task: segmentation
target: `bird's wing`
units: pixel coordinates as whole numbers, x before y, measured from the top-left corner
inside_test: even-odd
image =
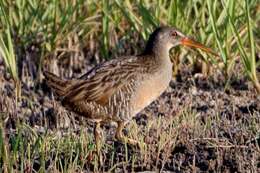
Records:
[[[133,56],[134,57],[127,57],[108,61],[98,66],[87,73],[81,77],[68,88],[67,94],[63,97],[65,101],[74,102],[88,101],[87,102],[93,101],[97,103],[102,105],[106,104],[111,96],[122,87],[127,84],[132,80],[134,80],[137,75],[139,67],[140,67],[140,63],[138,63],[138,58]]]

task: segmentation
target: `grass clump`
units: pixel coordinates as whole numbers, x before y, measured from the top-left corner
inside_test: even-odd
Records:
[[[241,170],[248,169],[257,169],[257,156],[253,157],[252,164],[248,165],[242,160],[257,153],[257,147],[251,144],[252,141],[246,141],[247,144],[242,144],[240,139],[250,138],[258,133],[260,121],[253,117],[248,120],[249,126],[245,126],[241,121],[232,122],[218,115],[209,117],[202,121],[198,114],[187,109],[184,109],[177,117],[162,118],[154,118],[147,122],[146,126],[138,126],[134,121],[129,124],[129,136],[139,141],[141,146],[138,148],[110,140],[108,135],[102,145],[102,158],[101,162],[95,153],[94,138],[91,133],[87,133],[85,128],[79,131],[74,129],[66,130],[53,130],[46,129],[42,130],[31,127],[25,124],[18,125],[15,133],[7,133],[1,126],[0,147],[1,151],[0,162],[2,172],[14,172],[18,171],[23,172],[74,172],[78,171],[99,172],[117,172],[115,171],[133,172],[149,170],[155,170],[159,171],[168,170],[173,171],[196,170],[204,164],[208,165],[206,170],[225,169],[226,160],[220,160],[228,156],[235,155],[237,160],[241,160],[240,164]],[[236,132],[234,127],[226,128],[230,122],[241,128]],[[235,164],[227,169],[237,169]],[[224,136],[228,131],[231,136],[229,137]],[[240,137],[234,137],[240,133]],[[175,159],[181,162],[174,162]],[[231,140],[234,136],[233,142]]]

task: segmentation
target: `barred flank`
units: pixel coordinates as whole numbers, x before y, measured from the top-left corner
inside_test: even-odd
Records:
[[[69,84],[69,82],[65,80],[64,80],[52,73],[47,71],[44,71],[43,73],[47,82],[48,86],[50,87],[55,91],[53,92],[59,96],[62,96],[66,94],[66,89]]]

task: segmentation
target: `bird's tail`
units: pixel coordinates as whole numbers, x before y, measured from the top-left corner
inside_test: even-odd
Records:
[[[58,96],[62,96],[66,94],[66,90],[70,84],[70,82],[62,79],[54,74],[50,72],[46,71],[43,72],[43,73],[47,82],[48,86],[51,87]]]

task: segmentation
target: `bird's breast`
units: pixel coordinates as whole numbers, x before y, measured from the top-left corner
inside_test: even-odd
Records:
[[[165,66],[167,67],[163,68],[155,73],[154,74],[150,74],[143,78],[143,80],[140,80],[139,84],[137,86],[135,94],[132,100],[132,102],[134,106],[133,111],[134,111],[134,115],[141,111],[144,108],[159,97],[166,89],[168,87],[170,80],[171,82],[172,73],[171,66]]]

